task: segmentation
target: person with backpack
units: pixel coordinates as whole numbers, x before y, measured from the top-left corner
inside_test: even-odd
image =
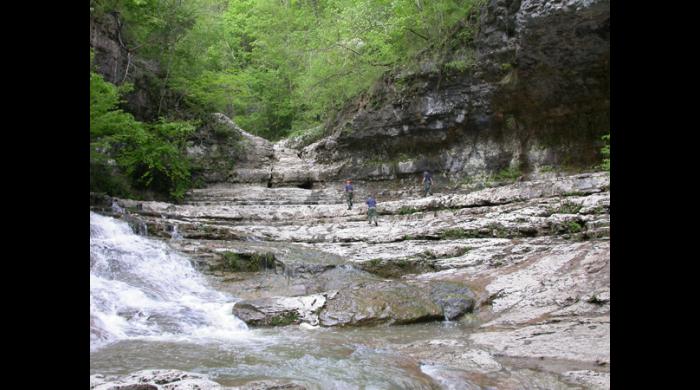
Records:
[[[353,200],[353,195],[354,191],[351,180],[347,178],[345,187],[344,187],[346,199],[348,206],[348,210],[352,210]]]
[[[424,171],[423,176],[423,180],[422,182],[424,186],[424,195],[422,196],[426,197],[429,192],[432,196],[431,190],[432,182],[432,174],[428,171]]]
[[[368,222],[371,226],[371,224],[374,219],[374,222],[375,226],[378,226],[377,220],[377,216],[376,205],[377,204],[376,200],[373,195],[370,195],[367,200],[366,203],[368,207]]]

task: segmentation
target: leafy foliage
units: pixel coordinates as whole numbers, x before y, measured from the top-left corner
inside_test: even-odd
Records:
[[[124,39],[138,55],[158,60],[165,68],[167,85],[183,94],[190,109],[200,112],[221,112],[233,118],[242,128],[269,139],[277,139],[302,130],[317,127],[350,99],[366,90],[386,71],[409,63],[415,54],[444,40],[451,28],[483,0],[170,0],[91,0],[92,13],[119,12]],[[463,71],[472,64],[470,52],[448,63],[446,70]],[[474,34],[472,30],[464,29],[458,39],[468,42]]]
[[[577,233],[582,231],[583,227],[578,222],[574,221],[570,221],[566,224],[565,229],[570,233]]]
[[[128,90],[105,81],[102,76],[90,71],[90,129],[91,151],[91,190],[124,196],[133,195],[133,189],[151,190],[168,194],[175,199],[181,199],[190,187],[190,176],[188,162],[183,153],[186,138],[194,129],[194,124],[189,122],[171,122],[162,120],[151,124],[139,122],[130,114],[118,108],[121,94]]]
[[[577,214],[583,207],[582,205],[567,201],[564,201],[559,207],[553,208],[548,209],[547,214],[548,216],[556,213],[559,214]]]
[[[493,178],[494,180],[499,182],[504,181],[514,181],[519,178],[522,174],[519,168],[509,167],[503,169],[494,175]]]
[[[400,215],[406,215],[413,214],[418,212],[420,211],[412,207],[407,206],[403,206],[397,210],[397,214]]]
[[[184,154],[185,142],[198,123],[172,119],[198,117],[213,112],[221,112],[234,119],[242,128],[272,140],[293,135],[303,144],[310,144],[324,135],[323,123],[351,99],[365,92],[388,70],[405,68],[428,48],[442,45],[457,54],[439,71],[462,72],[473,64],[473,52],[462,47],[474,37],[473,25],[464,27],[448,45],[445,38],[482,0],[90,0],[91,17],[116,24],[116,36],[120,45],[134,57],[158,61],[160,70],[154,79],[162,101],[167,88],[176,91],[190,115],[182,116],[156,110],[163,117],[155,123],[141,122],[120,108],[122,96],[134,88],[130,84],[113,85],[91,70],[90,89],[91,191],[136,197],[146,192],[166,194],[174,199],[181,199],[192,184],[192,167]],[[228,132],[213,129],[221,142],[231,142]]]
[[[267,269],[274,269],[276,265],[276,259],[273,253],[254,253],[250,254],[230,252],[222,252],[223,258],[222,270],[223,269],[230,272],[255,272]]]
[[[195,128],[188,122],[161,122],[147,126],[147,131],[136,131],[120,135],[117,139],[126,145],[118,155],[118,164],[134,182],[137,188],[154,190],[158,192],[167,193],[175,199],[180,200],[190,187],[190,181],[189,162],[182,153],[186,136]]]

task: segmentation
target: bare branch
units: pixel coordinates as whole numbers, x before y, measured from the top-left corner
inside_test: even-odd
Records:
[[[128,60],[124,76],[122,82],[121,82],[122,84],[126,81],[128,74],[129,69],[131,61],[131,54],[128,50],[127,53],[127,58]]]
[[[417,32],[410,28],[407,28],[407,30],[420,37],[427,41],[429,41],[429,39],[425,36]]]

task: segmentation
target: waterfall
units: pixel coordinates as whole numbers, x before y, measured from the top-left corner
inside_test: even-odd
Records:
[[[182,240],[183,238],[183,237],[178,231],[178,225],[176,224],[174,224],[172,229],[171,236],[171,240]]]
[[[135,234],[128,223],[90,212],[90,286],[91,350],[97,349],[109,343],[125,339],[185,340],[189,341],[217,339],[240,340],[248,338],[250,334],[245,323],[230,313],[236,299],[209,287],[204,277],[195,270],[188,258],[169,247],[166,243]]]
[[[119,205],[116,199],[113,199],[111,206],[113,212],[119,214],[124,214],[125,210]]]

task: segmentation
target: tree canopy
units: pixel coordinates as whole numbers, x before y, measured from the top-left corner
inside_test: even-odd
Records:
[[[323,134],[322,124],[350,100],[365,91],[385,73],[411,64],[415,55],[428,47],[444,43],[449,30],[483,0],[120,0],[91,0],[91,16],[97,20],[109,14],[116,16],[119,43],[131,55],[158,62],[161,71],[153,87],[160,100],[156,112],[160,119],[151,123],[138,121],[125,109],[121,96],[135,88],[128,84],[113,85],[91,68],[90,79],[91,190],[124,196],[139,197],[146,191],[166,195],[171,199],[181,199],[193,183],[185,150],[187,138],[209,113],[221,112],[235,120],[243,129],[273,141],[297,133],[312,138]],[[167,89],[183,99],[186,113],[160,108]],[[463,62],[445,64],[462,70]]]
[[[122,20],[125,39],[138,55],[158,60],[167,70],[167,86],[182,93],[190,107],[201,112],[222,112],[233,118],[240,126],[248,131],[273,140],[319,125],[352,97],[366,90],[383,72],[408,63],[416,52],[442,39],[450,28],[467,14],[479,0],[136,0],[94,0],[91,5],[94,13],[118,12]]]

